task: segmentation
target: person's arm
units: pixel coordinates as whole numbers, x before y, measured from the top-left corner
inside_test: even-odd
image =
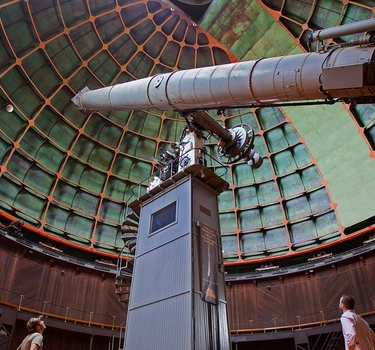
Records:
[[[43,344],[43,336],[40,334],[35,334],[37,335],[33,338],[32,343],[30,347],[30,350],[37,350],[41,349],[41,348]]]
[[[341,321],[344,339],[347,349],[350,350],[355,349],[356,343],[356,334],[354,326],[352,320],[347,317],[344,314],[341,318]]]
[[[374,331],[370,328],[371,332],[371,337],[374,347],[375,345],[375,335]]]

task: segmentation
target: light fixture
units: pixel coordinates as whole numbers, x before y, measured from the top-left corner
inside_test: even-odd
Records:
[[[6,111],[10,113],[14,111],[14,108],[12,104],[8,104],[6,107]]]

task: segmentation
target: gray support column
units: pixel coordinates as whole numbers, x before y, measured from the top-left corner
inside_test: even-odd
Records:
[[[208,169],[198,165],[201,170],[198,175],[187,175],[151,196],[147,195],[145,200],[138,201],[140,216],[137,246],[129,304],[124,350],[144,350],[148,349],[159,350],[171,349],[202,350],[206,349],[219,350],[230,350],[230,340],[225,295],[225,284],[218,210],[218,196],[220,192],[209,184],[199,180],[203,173],[205,179],[213,177],[220,190],[226,188],[226,182],[217,177]]]

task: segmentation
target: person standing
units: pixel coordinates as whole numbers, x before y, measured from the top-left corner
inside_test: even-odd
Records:
[[[42,316],[31,318],[30,318],[26,326],[29,333],[24,339],[21,344],[17,349],[18,350],[41,350],[43,346],[43,333],[46,328],[44,321],[41,320]]]
[[[375,350],[375,334],[372,330],[369,325],[361,316],[356,313],[354,309],[355,301],[353,297],[349,295],[343,295],[340,299],[339,308],[342,313],[341,320],[342,328],[346,350]]]

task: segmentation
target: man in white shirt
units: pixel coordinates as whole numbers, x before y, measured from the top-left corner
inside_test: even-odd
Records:
[[[29,333],[24,339],[20,346],[16,349],[19,350],[41,350],[43,346],[43,333],[46,328],[44,321],[41,320],[42,316],[31,318],[30,319],[26,326]]]
[[[342,328],[345,344],[345,350],[375,350],[375,334],[370,327],[366,321],[354,311],[355,299],[351,296],[347,295],[343,295],[340,299],[339,308],[342,313],[341,320]]]

